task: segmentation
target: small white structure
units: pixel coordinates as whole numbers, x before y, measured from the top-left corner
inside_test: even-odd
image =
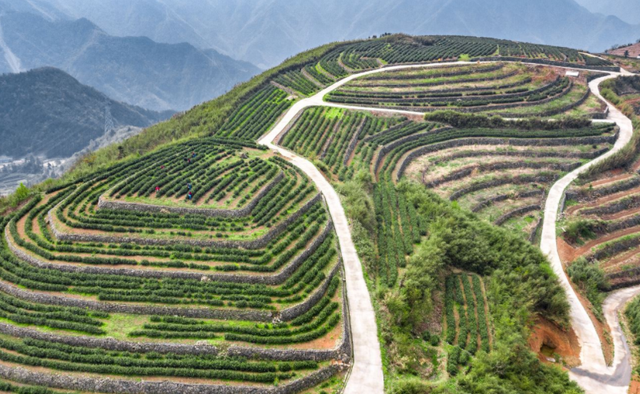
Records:
[[[578,71],[568,70],[570,71],[566,71],[566,76],[571,77],[572,77],[576,78],[580,76],[580,73]]]

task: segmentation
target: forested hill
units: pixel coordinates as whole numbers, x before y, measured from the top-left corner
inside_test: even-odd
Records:
[[[49,157],[67,157],[86,147],[91,140],[101,136],[104,132],[105,116],[105,107],[109,105],[115,127],[128,125],[140,127],[145,127],[169,117],[171,112],[156,112],[114,101],[96,90],[80,83],[75,79],[61,70],[47,67],[17,74],[3,74],[0,79],[0,155],[19,157],[30,153],[43,154]]]

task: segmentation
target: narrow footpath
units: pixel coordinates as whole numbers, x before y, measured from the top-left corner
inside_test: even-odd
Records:
[[[468,64],[473,62],[451,62],[447,63],[404,65],[381,68],[350,75],[308,98],[299,101],[291,107],[272,129],[258,141],[283,155],[310,177],[324,196],[338,236],[345,273],[354,358],[352,370],[345,389],[346,394],[380,394],[384,392],[384,380],[375,314],[364,277],[362,265],[357,255],[351,236],[348,222],[338,194],[321,172],[309,161],[286,149],[274,144],[275,140],[302,110],[314,106],[324,106],[367,111],[396,113],[409,115],[424,114],[419,112],[346,105],[324,102],[323,96],[354,79],[367,75],[394,70]],[[559,257],[556,241],[556,222],[564,191],[579,175],[595,164],[619,151],[630,141],[633,131],[632,122],[612,105],[607,103],[610,112],[607,121],[616,123],[620,128],[619,138],[610,151],[568,174],[553,185],[546,201],[540,249],[548,256],[553,268],[566,292],[570,306],[571,322],[581,345],[581,366],[570,371],[569,375],[589,394],[595,393],[622,394],[627,392],[630,379],[630,359],[628,347],[617,318],[617,312],[625,302],[640,292],[640,286],[622,290],[614,293],[605,301],[604,310],[614,338],[615,358],[612,366],[606,366],[600,341],[594,326],[570,284]],[[604,101],[597,86],[604,80],[617,77],[620,73],[608,73],[609,75],[590,82],[589,87],[593,93]]]

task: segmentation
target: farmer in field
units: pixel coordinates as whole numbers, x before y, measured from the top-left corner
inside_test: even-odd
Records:
[[[187,197],[190,201],[192,198],[192,193],[190,190],[187,196]]]
[[[158,191],[159,193],[160,187],[160,186],[156,186],[155,190],[157,194]]]

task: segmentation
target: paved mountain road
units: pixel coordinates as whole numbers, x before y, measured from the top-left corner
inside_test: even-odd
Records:
[[[258,141],[283,155],[310,177],[324,196],[338,236],[345,273],[354,356],[353,367],[345,389],[346,394],[366,393],[375,394],[384,393],[384,381],[381,356],[375,315],[361,265],[352,240],[347,219],[338,194],[321,172],[309,161],[286,149],[274,144],[275,140],[302,110],[314,106],[326,106],[367,111],[390,112],[409,115],[422,114],[418,112],[347,105],[324,102],[323,96],[354,79],[367,75],[400,69],[434,67],[449,65],[474,64],[470,62],[445,63],[391,66],[350,75],[308,98],[299,101],[292,106],[269,132]],[[581,366],[572,370],[569,376],[589,393],[626,394],[630,379],[630,361],[628,348],[617,319],[615,311],[634,295],[640,293],[640,286],[613,293],[604,304],[606,318],[612,328],[616,355],[613,366],[606,365],[598,335],[585,309],[579,301],[563,269],[558,253],[556,241],[556,224],[559,207],[566,187],[591,166],[618,151],[628,143],[633,131],[631,121],[613,106],[607,103],[610,111],[609,120],[615,122],[620,128],[620,134],[612,150],[568,174],[556,182],[550,190],[545,207],[541,244],[542,251],[547,255],[567,294],[571,308],[570,313],[572,324],[581,344]],[[592,81],[589,85],[592,92],[602,100],[598,86],[603,80],[616,77],[619,73],[609,73],[609,75]]]
[[[320,171],[309,161],[273,143],[276,138],[299,113],[308,107],[326,105],[322,96],[350,81],[361,76],[391,70],[426,66],[422,65],[406,65],[373,70],[351,75],[333,84],[311,97],[299,101],[291,107],[272,129],[258,141],[281,154],[310,177],[324,196],[338,236],[345,273],[354,355],[353,367],[345,390],[345,394],[382,394],[384,390],[384,381],[381,354],[375,314],[364,277],[363,269],[352,240],[348,221],[337,192]],[[444,65],[441,63],[429,65],[431,67]],[[462,64],[458,62],[446,64]]]

